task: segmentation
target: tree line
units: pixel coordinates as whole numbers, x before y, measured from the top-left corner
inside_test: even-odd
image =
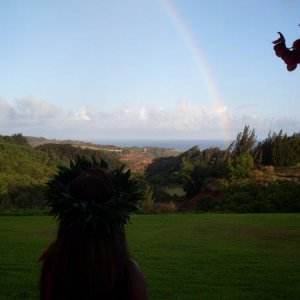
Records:
[[[67,166],[72,159],[77,155],[90,158],[103,159],[108,162],[111,166],[116,167],[121,165],[115,153],[110,152],[98,151],[90,149],[82,149],[79,147],[75,147],[69,144],[47,144],[39,146],[35,148],[29,145],[25,137],[21,133],[10,136],[0,136],[0,211],[16,208],[20,209],[31,209],[36,208],[41,209],[45,207],[46,199],[45,193],[46,189],[45,183],[56,173],[58,164]]]
[[[258,142],[256,137],[255,130],[246,125],[242,132],[238,133],[236,139],[227,149],[211,148],[201,150],[196,146],[176,156],[164,156],[156,158],[147,168],[144,173],[135,174],[145,192],[144,198],[141,202],[141,206],[150,211],[156,205],[160,210],[169,209],[173,211],[184,207],[184,203],[199,196],[192,209],[207,211],[263,212],[284,211],[300,211],[300,179],[299,175],[300,151],[300,133],[295,133],[289,137],[282,132],[269,134],[265,140]],[[9,208],[44,208],[46,203],[45,192],[45,183],[56,171],[57,165],[68,165],[70,160],[77,156],[92,157],[104,159],[114,168],[121,165],[118,153],[75,147],[69,144],[46,144],[35,147],[30,146],[24,136],[20,133],[9,136],[0,136],[0,211]],[[296,171],[294,177],[282,174],[275,181],[271,178],[279,171],[275,168],[289,168]],[[274,175],[269,175],[263,169],[272,166]],[[210,195],[207,191],[213,191]],[[176,194],[178,190],[182,192]]]
[[[298,176],[287,176],[280,178],[286,180],[278,182],[273,180],[271,175],[263,170],[271,165],[273,172],[277,172],[273,167],[296,167],[300,162],[300,133],[294,133],[291,137],[281,132],[270,134],[265,140],[257,142],[255,130],[247,126],[238,134],[234,142],[226,149],[212,148],[201,150],[196,146],[176,157],[168,158],[158,158],[148,168],[145,175],[157,199],[166,199],[166,201],[175,201],[179,199],[164,194],[165,187],[169,185],[181,185],[186,195],[180,202],[199,196],[199,201],[194,203],[193,208],[201,210],[260,212],[283,211],[300,211],[300,173],[300,167],[298,171]],[[209,195],[205,195],[205,191],[217,191]],[[295,205],[286,204],[294,201]],[[251,193],[252,189],[257,193]]]

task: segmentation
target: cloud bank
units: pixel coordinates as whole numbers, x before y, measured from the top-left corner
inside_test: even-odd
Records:
[[[11,134],[20,132],[26,135],[54,138],[91,139],[174,139],[216,139],[235,138],[237,133],[241,131],[246,124],[255,129],[259,138],[265,138],[270,130],[277,131],[282,130],[290,134],[300,129],[300,119],[284,117],[278,118],[259,117],[252,115],[231,113],[224,107],[208,107],[194,104],[188,101],[178,102],[171,110],[164,107],[152,107],[142,104],[138,107],[121,106],[109,111],[103,111],[90,108],[86,106],[82,106],[70,111],[66,111],[48,102],[31,97],[27,97],[9,102],[4,99],[0,98],[0,134]]]

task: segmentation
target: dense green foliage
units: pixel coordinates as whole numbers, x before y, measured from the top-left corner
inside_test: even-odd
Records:
[[[249,154],[251,153],[253,149],[256,142],[256,139],[255,130],[250,130],[249,126],[248,125],[244,127],[243,132],[238,133],[238,134],[235,141],[234,142],[229,148],[233,147],[232,156],[235,157],[239,157],[240,155]]]
[[[177,183],[182,185],[186,193],[187,197],[191,197],[195,195],[205,187],[207,183],[215,179],[220,179],[224,178],[230,180],[245,178],[249,177],[254,164],[253,153],[253,149],[256,139],[254,130],[249,130],[249,126],[245,126],[244,131],[238,134],[235,142],[226,150],[221,150],[218,148],[212,148],[201,150],[196,146],[176,157],[162,158],[157,159],[154,163],[150,165],[146,171],[146,176],[153,185],[163,186]]]
[[[300,254],[299,250],[300,242],[300,214],[250,214],[246,215],[234,214],[175,214],[171,215],[141,215],[132,217],[132,222],[127,227],[127,232],[129,247],[134,257],[141,266],[144,272],[148,288],[150,300],[190,300],[209,299],[237,300],[244,299],[249,300],[263,299],[267,300],[282,299],[294,300],[298,299],[300,292],[299,278],[300,274]],[[37,262],[38,258],[55,237],[56,224],[51,217],[0,217],[0,300],[22,299],[29,300],[39,299],[38,290],[40,266]]]
[[[186,192],[188,197],[189,197],[196,193],[202,186],[205,181],[206,180],[212,177],[222,177],[225,171],[225,167],[224,163],[228,154],[227,151],[223,151],[218,148],[213,148],[205,149],[202,151],[196,146],[183,153],[175,157],[160,158],[155,160],[146,170],[146,177],[153,186],[157,189],[162,189],[167,186],[174,185],[182,185]]]
[[[300,140],[299,133],[289,137],[280,133],[256,145],[255,130],[249,130],[249,126],[245,126],[243,131],[238,134],[235,141],[225,150],[214,148],[205,149],[201,151],[198,147],[194,147],[176,157],[157,159],[146,171],[146,176],[156,192],[161,190],[165,187],[176,184],[183,187],[186,193],[186,199],[192,199],[199,196],[198,204],[194,202],[190,208],[205,211],[263,212],[294,212],[299,211],[299,181],[296,176],[288,178],[281,175],[285,180],[293,180],[289,182],[273,182],[273,178],[261,180],[258,176],[258,180],[253,174],[253,170],[259,167],[259,162],[265,162],[268,157],[278,166],[294,165],[300,162],[300,148],[297,144]],[[219,191],[218,196],[201,194],[206,190]],[[161,191],[158,198],[165,198]]]
[[[277,135],[275,132],[273,134],[269,133],[268,137],[263,141],[258,144],[256,151],[259,155],[258,158],[258,162],[264,165],[270,165],[283,167],[286,166],[291,166],[295,165],[300,162],[300,133],[296,133],[291,136],[287,136],[287,134],[283,134],[281,130]]]
[[[45,206],[46,199],[45,194],[45,183],[56,173],[58,165],[68,165],[70,160],[79,155],[86,157],[96,157],[98,160],[102,158],[108,161],[113,166],[120,166],[120,162],[116,159],[114,154],[88,149],[83,149],[69,145],[57,145],[53,144],[41,146],[36,149],[28,145],[25,138],[20,133],[12,136],[0,136],[0,211],[13,208],[41,208]]]
[[[15,144],[28,146],[28,143],[26,138],[20,133],[16,134],[11,135],[13,136],[0,136],[0,138],[2,142],[5,141]]]
[[[74,159],[78,156],[83,156],[81,157],[89,158],[93,157],[98,160],[103,159],[112,167],[115,168],[122,166],[118,160],[118,156],[115,152],[94,150],[87,148],[76,147],[72,145],[68,144],[58,144],[50,143],[48,144],[41,145],[35,148],[38,150],[44,152],[53,160],[60,161],[62,165],[68,164],[68,161]]]
[[[0,209],[10,207],[31,208],[44,205],[44,191],[45,189],[44,184],[55,171],[56,165],[54,161],[50,159],[48,155],[40,151],[34,149],[24,142],[21,137],[17,135],[10,137],[0,137]],[[18,137],[16,142],[15,136]]]
[[[193,163],[193,167],[191,167],[187,170],[183,168],[185,174],[184,181],[184,188],[188,196],[191,197],[196,194],[204,188],[208,182],[210,182],[215,179],[219,179],[225,176],[227,171],[226,167],[229,156],[229,150],[223,151],[218,148],[210,148],[202,151],[194,161]]]
[[[155,197],[154,199],[153,189],[150,185],[146,185],[144,190],[144,194],[139,204],[139,207],[142,211],[149,212],[153,211],[154,207],[154,203]]]
[[[247,178],[250,177],[251,171],[253,169],[254,165],[253,157],[248,153],[243,153],[245,154],[241,154],[233,159],[229,159],[227,162],[227,176],[230,180]]]
[[[180,155],[176,157],[164,157],[156,158],[153,162],[153,163],[148,166],[145,173],[148,181],[152,183],[153,184],[159,184],[163,185],[172,184],[177,184],[181,182],[181,179],[179,174],[178,173],[180,169],[180,165],[181,155]]]
[[[70,161],[79,155],[88,158],[104,159],[114,168],[118,168],[121,164],[119,160],[124,155],[131,155],[147,152],[156,157],[143,173],[136,174],[141,186],[145,193],[145,203],[141,204],[153,211],[153,207],[158,207],[158,202],[164,202],[164,205],[170,204],[174,209],[174,202],[179,208],[184,207],[184,202],[210,190],[218,194],[211,195],[200,202],[187,207],[202,210],[218,210],[267,212],[276,211],[298,211],[297,205],[287,207],[286,201],[293,201],[286,198],[289,193],[273,193],[273,180],[290,180],[291,190],[298,189],[297,183],[300,179],[298,164],[300,165],[300,133],[291,136],[283,135],[282,131],[277,134],[269,135],[267,139],[257,144],[254,130],[250,130],[249,126],[245,126],[242,132],[238,133],[235,141],[224,151],[217,148],[200,149],[196,146],[178,155],[170,149],[160,149],[155,147],[142,149],[135,147],[116,151],[112,145],[102,149],[92,144],[76,142],[75,144],[46,143],[35,148],[28,145],[27,141],[20,133],[10,136],[0,136],[0,211],[9,208],[30,208],[45,207],[45,182],[55,174],[58,165],[68,166]],[[261,190],[263,186],[268,186],[256,196],[249,195],[244,189],[246,184],[252,184],[255,190]],[[276,176],[277,169],[268,166],[271,165],[281,167],[280,175]],[[285,184],[278,183],[278,189],[285,191]],[[282,195],[282,202],[275,200],[278,194]],[[231,188],[233,192],[230,196],[226,191]],[[294,172],[283,170],[285,166]],[[130,161],[125,160],[129,168]],[[267,201],[271,201],[273,203],[268,206]],[[275,206],[274,201],[281,204]],[[259,207],[258,201],[262,202]],[[239,201],[245,203],[240,205]]]
[[[197,209],[203,211],[233,212],[244,213],[260,213],[283,212],[300,212],[300,183],[297,183],[289,181],[280,181],[271,183],[266,186],[260,185],[254,183],[234,184],[222,189],[221,194],[217,197],[206,196],[201,198],[198,200]]]

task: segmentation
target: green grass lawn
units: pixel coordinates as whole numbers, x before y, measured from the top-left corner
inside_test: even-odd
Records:
[[[186,299],[190,300],[195,299],[299,299],[300,291],[299,279],[300,275],[300,214],[175,214],[171,215],[145,215],[133,216],[132,221],[128,228],[128,240],[132,254],[142,267],[147,281],[150,299]],[[40,266],[37,262],[38,257],[55,236],[56,224],[50,217],[26,216],[21,217],[1,216],[0,221],[0,300],[25,299],[38,299],[38,286]]]

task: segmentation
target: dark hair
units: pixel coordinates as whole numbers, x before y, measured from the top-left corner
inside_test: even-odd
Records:
[[[82,171],[79,176],[75,178],[70,182],[68,187],[68,191],[70,195],[83,201],[89,202],[100,203],[107,202],[111,197],[113,193],[114,187],[114,178],[112,174],[107,170],[103,168],[92,168]]]
[[[42,300],[78,299],[82,300],[87,299],[91,300],[96,299],[132,299],[134,292],[133,282],[135,270],[129,254],[123,225],[120,231],[120,224],[109,224],[109,230],[95,227],[84,228],[80,225],[67,226],[61,219],[55,242],[49,247],[48,252],[43,262],[40,286],[40,295]],[[108,201],[113,193],[114,189],[114,176],[104,168],[90,168],[82,172],[69,183],[69,195],[85,201],[92,201],[96,203]]]

